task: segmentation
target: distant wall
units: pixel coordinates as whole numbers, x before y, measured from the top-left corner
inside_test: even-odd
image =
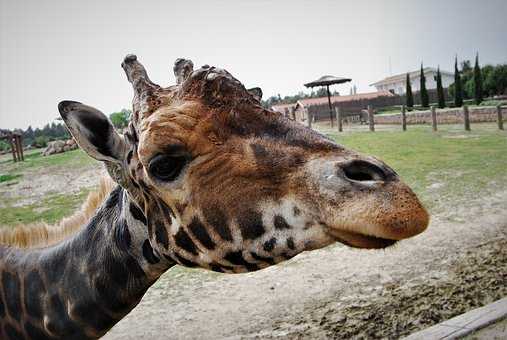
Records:
[[[483,108],[469,108],[470,120],[472,122],[497,122],[497,114],[496,107],[485,107]],[[456,109],[449,109],[437,110],[437,124],[446,124],[463,123],[463,108],[458,108]],[[420,111],[416,112],[407,112],[406,116],[407,124],[431,124],[431,111]],[[401,124],[401,112],[400,114],[386,115],[375,115],[374,120],[375,124]],[[503,120],[507,122],[507,109],[503,108]]]
[[[390,97],[380,97],[372,99],[368,99],[336,103],[332,104],[333,109],[340,107],[344,115],[352,113],[358,114],[362,110],[367,108],[368,105],[372,105],[374,109],[378,108],[401,105],[406,103],[405,95],[398,95]],[[307,108],[316,121],[325,120],[329,120],[329,107],[327,103],[324,104],[308,106]],[[436,90],[428,90],[429,100],[430,103],[436,103],[438,99]],[[420,97],[419,92],[415,92],[413,97],[414,97],[414,105],[420,105]],[[451,100],[445,88],[444,92],[446,100]]]

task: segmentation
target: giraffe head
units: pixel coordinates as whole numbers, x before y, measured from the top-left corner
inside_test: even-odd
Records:
[[[206,66],[194,71],[191,60],[178,59],[174,67],[177,84],[164,88],[153,83],[135,56],[129,54],[121,64],[134,88],[133,112],[128,130],[123,136],[117,134],[104,114],[93,108],[80,103],[67,101],[60,103],[59,109],[65,122],[81,147],[93,157],[105,162],[113,178],[126,189],[130,197],[145,217],[151,245],[158,253],[185,266],[198,266],[218,271],[237,272],[256,270],[284,260],[304,251],[323,247],[337,241],[358,248],[384,248],[424,231],[429,221],[428,214],[416,196],[391,168],[378,159],[358,154],[305,127],[261,106],[260,91],[249,91],[224,69]]]

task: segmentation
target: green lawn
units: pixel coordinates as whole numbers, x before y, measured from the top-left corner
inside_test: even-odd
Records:
[[[42,200],[32,204],[19,207],[7,206],[9,207],[0,208],[0,224],[10,226],[14,226],[19,223],[23,224],[41,221],[52,224],[62,219],[63,217],[71,215],[82,203],[86,197],[89,191],[88,189],[82,189],[81,191],[75,194],[69,194],[65,195],[61,194],[56,194],[50,195]]]
[[[13,181],[14,180],[21,177],[23,175],[17,174],[7,174],[5,175],[0,175],[0,183],[5,182]]]
[[[3,155],[0,159],[0,173],[4,174],[4,172],[11,174],[16,174],[14,173],[23,174],[26,170],[33,169],[44,168],[54,166],[67,166],[74,169],[90,163],[94,161],[82,151],[79,149],[49,156],[42,156],[41,149],[36,149],[25,152],[25,161],[13,163],[11,155]]]

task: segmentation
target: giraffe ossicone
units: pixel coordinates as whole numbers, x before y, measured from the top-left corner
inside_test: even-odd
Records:
[[[261,106],[259,88],[248,90],[226,70],[207,66],[194,70],[192,61],[178,58],[173,69],[176,77],[176,85],[162,87],[153,83],[136,56],[128,55],[121,64],[134,91],[133,111],[127,131],[122,135],[117,133],[105,115],[92,107],[73,101],[60,102],[59,107],[62,118],[81,148],[94,158],[104,163],[118,186],[79,233],[52,247],[24,250],[0,246],[0,262],[2,289],[0,304],[1,332],[5,337],[92,338],[101,336],[137,304],[146,290],[162,273],[175,264],[229,273],[238,273],[258,270],[286,260],[304,251],[321,248],[336,242],[359,248],[385,248],[403,239],[417,235],[426,229],[430,217],[416,196],[391,168],[376,158],[361,155],[335,143],[326,137]]]

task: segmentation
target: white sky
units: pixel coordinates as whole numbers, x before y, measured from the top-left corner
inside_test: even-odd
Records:
[[[507,63],[507,0],[468,0],[316,1],[243,1],[237,0],[209,1],[82,1],[0,0],[0,128],[40,127],[58,116],[56,107],[59,101],[65,99],[77,100],[96,107],[107,113],[130,107],[132,91],[120,66],[123,56],[129,53],[137,54],[153,81],[165,86],[173,83],[172,64],[177,57],[185,57],[193,60],[196,66],[207,64],[225,68],[248,87],[261,86],[265,97],[279,93],[283,96],[305,90],[302,84],[326,74],[351,77],[359,92],[375,91],[370,84],[389,75],[389,57],[393,74],[418,69],[422,59],[425,65],[452,71],[455,53],[462,59],[472,59],[479,50],[481,63]],[[351,84],[333,87],[348,95]]]

